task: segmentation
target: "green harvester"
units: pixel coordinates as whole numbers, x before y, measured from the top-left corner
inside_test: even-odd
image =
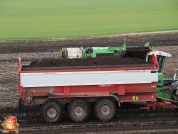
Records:
[[[124,38],[124,43],[122,46],[118,46],[98,47],[81,47],[67,48],[63,48],[60,50],[61,58],[65,59],[76,58],[86,58],[91,57],[96,58],[100,56],[120,56],[124,58],[127,57],[138,58],[145,58],[145,60],[149,61],[149,59],[150,55],[155,54],[157,57],[158,62],[159,66],[158,73],[157,92],[157,98],[161,100],[162,101],[173,101],[177,103],[178,99],[178,92],[176,95],[178,84],[177,80],[174,79],[176,78],[169,80],[164,80],[163,70],[164,66],[165,60],[167,57],[171,57],[172,55],[168,53],[159,51],[153,51],[153,47],[149,45],[149,42],[148,42],[144,45],[142,47],[138,46],[130,46],[126,45],[126,38]],[[169,86],[172,85],[174,86]]]

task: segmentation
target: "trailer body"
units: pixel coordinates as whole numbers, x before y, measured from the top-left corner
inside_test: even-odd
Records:
[[[91,67],[87,68],[83,67],[84,68],[56,69],[45,69],[45,68],[34,70],[36,69],[30,70],[26,70],[22,68],[21,64],[21,60],[19,60],[19,90],[20,96],[23,100],[27,97],[35,98],[36,97],[51,97],[52,94],[58,96],[60,98],[64,98],[67,96],[84,96],[84,97],[88,96],[92,97],[103,96],[109,96],[109,94],[115,94],[124,96],[127,94],[136,94],[140,92],[148,93],[149,99],[143,99],[146,101],[152,101],[155,99],[155,95],[150,97],[150,92],[155,94],[156,90],[156,83],[158,80],[158,76],[156,71],[157,63],[156,59],[153,64],[132,66],[119,67],[97,67],[99,68]],[[126,97],[121,97],[120,101],[123,102],[129,101],[133,101],[131,98],[126,100],[122,99]],[[138,101],[142,101],[141,96],[140,96]]]
[[[82,122],[86,120],[89,115],[89,103],[94,104],[94,108],[95,114],[97,118],[103,121],[107,121],[113,119],[116,112],[115,101],[120,107],[124,102],[137,104],[142,105],[141,108],[146,109],[160,107],[178,107],[173,104],[169,104],[162,102],[157,102],[158,83],[158,65],[157,56],[152,53],[150,61],[152,62],[151,64],[129,65],[108,66],[72,67],[39,68],[23,68],[21,60],[19,57],[18,69],[19,73],[19,95],[21,100],[25,100],[31,105],[40,105],[41,107],[40,113],[44,121],[48,123],[55,123],[61,120],[63,111],[62,107],[66,105],[68,116],[75,122]]]

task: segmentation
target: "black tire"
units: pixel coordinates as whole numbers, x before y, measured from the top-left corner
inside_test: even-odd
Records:
[[[40,110],[40,114],[44,122],[48,123],[50,124],[59,122],[62,118],[63,113],[63,109],[61,105],[58,101],[54,100],[48,100],[41,106]]]
[[[95,104],[94,109],[95,116],[100,120],[103,121],[107,121],[111,120],[115,117],[116,113],[116,108],[115,104],[111,99],[107,98],[103,98],[99,99]]]
[[[72,100],[69,104],[67,109],[67,113],[69,117],[73,122],[77,122],[77,123],[86,121],[89,115],[89,104],[83,100],[81,99],[76,99]]]

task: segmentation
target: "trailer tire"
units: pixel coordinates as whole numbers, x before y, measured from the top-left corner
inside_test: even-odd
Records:
[[[77,123],[86,121],[89,115],[89,104],[83,100],[81,99],[76,99],[72,100],[69,104],[67,108],[67,113],[69,117],[73,122],[77,122]]]
[[[95,104],[94,109],[95,116],[100,120],[103,121],[107,121],[111,120],[115,117],[116,113],[116,108],[115,104],[111,99],[107,98],[103,98],[99,99]]]
[[[63,113],[63,109],[62,106],[58,101],[54,100],[48,100],[41,106],[40,110],[40,114],[44,122],[48,123],[50,124],[59,122],[62,118]]]

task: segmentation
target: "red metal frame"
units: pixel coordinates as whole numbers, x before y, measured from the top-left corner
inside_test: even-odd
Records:
[[[139,109],[146,109],[147,110],[151,108],[153,109],[160,108],[178,108],[178,106],[177,105],[170,102],[147,102],[145,106],[146,107],[142,107]]]
[[[147,104],[148,108],[150,106],[156,107],[155,103],[150,103],[156,101],[156,82],[150,83],[125,84],[102,85],[98,85],[72,86],[64,86],[48,87],[28,88],[25,92],[25,88],[21,86],[20,81],[20,74],[22,73],[26,73],[47,72],[69,72],[96,71],[102,71],[123,70],[150,70],[157,69],[158,66],[157,57],[153,54],[151,58],[151,62],[154,64],[151,66],[144,66],[144,65],[140,67],[130,67],[110,68],[95,68],[71,69],[51,70],[23,70],[22,65],[21,59],[19,58],[18,66],[19,76],[19,86],[18,84],[19,90],[19,94],[20,98],[24,99],[26,97],[47,97],[49,98],[53,96],[56,96],[56,98],[60,98],[64,99],[64,103],[65,103],[65,99],[72,97],[93,97],[110,96],[110,94],[112,94],[117,95],[121,103],[124,102],[134,102],[136,101],[132,99],[133,96],[137,96],[138,98],[137,102],[141,101],[147,102],[151,102]]]
[[[28,91],[27,89],[26,94],[21,94],[22,99],[23,98],[28,97],[51,97],[50,95],[56,96],[56,98],[81,97],[93,97],[110,96],[110,94],[114,94],[117,95],[120,100],[120,102],[134,102],[134,100],[132,100],[132,96],[138,96],[139,99],[138,102],[141,101],[150,101],[152,102],[156,100],[156,83],[154,82],[155,83],[139,84],[125,84],[119,85],[121,84],[109,85],[97,85],[89,86],[91,85],[81,86],[66,86],[50,87],[46,87],[28,88]]]

